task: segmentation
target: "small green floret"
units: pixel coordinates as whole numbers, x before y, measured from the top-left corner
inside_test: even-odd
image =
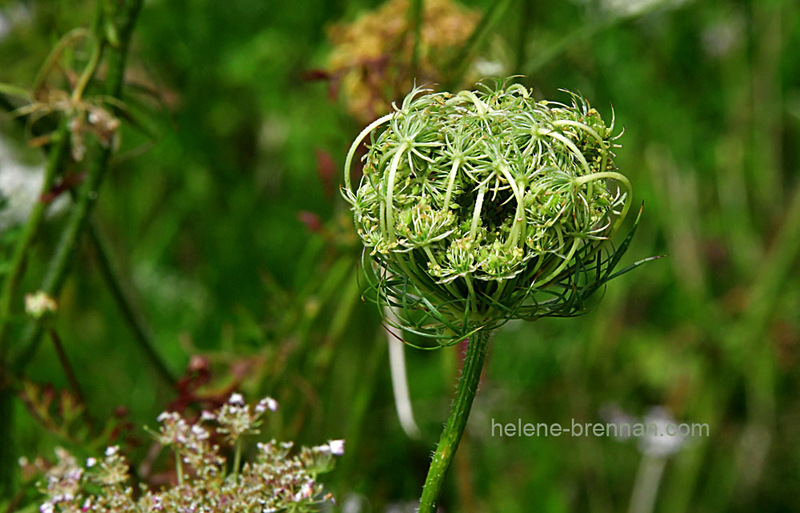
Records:
[[[571,105],[535,100],[528,89],[516,84],[453,94],[414,89],[394,112],[369,125],[354,142],[346,162],[344,195],[353,208],[356,228],[375,264],[367,266],[378,303],[395,307],[403,329],[436,339],[438,346],[454,342],[480,330],[494,328],[510,319],[579,314],[585,311],[585,299],[609,278],[622,253],[604,249],[628,212],[631,185],[614,165],[615,130],[581,97],[573,93]],[[350,168],[355,150],[367,136],[371,136],[358,188],[351,187]]]

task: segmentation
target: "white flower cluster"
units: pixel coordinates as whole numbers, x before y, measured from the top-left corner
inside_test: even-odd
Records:
[[[334,440],[319,446],[293,451],[294,443],[273,441],[258,444],[255,460],[229,470],[219,446],[213,443],[219,433],[228,443],[239,443],[241,435],[254,434],[264,412],[277,410],[278,402],[267,397],[251,408],[240,394],[233,394],[225,405],[213,412],[204,412],[196,423],[191,423],[175,412],[165,412],[158,416],[160,427],[154,435],[158,442],[176,452],[177,484],[156,490],[140,485],[140,493],[134,494],[130,485],[129,464],[117,446],[107,448],[104,458],[89,458],[83,466],[78,465],[76,459],[63,449],[56,450],[58,461],[46,474],[46,499],[40,507],[40,513],[181,512],[207,513],[225,511],[272,512],[283,511],[306,512],[317,511],[322,504],[332,499],[331,494],[324,494],[322,485],[317,482],[317,476],[333,468],[334,457],[344,454],[344,440]]]

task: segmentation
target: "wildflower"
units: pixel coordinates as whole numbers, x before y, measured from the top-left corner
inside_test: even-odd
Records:
[[[258,402],[255,408],[256,413],[264,413],[267,409],[271,411],[277,411],[278,407],[278,402],[274,399],[270,397],[267,397]]]
[[[337,455],[343,455],[345,450],[345,440],[334,440],[329,442],[328,446],[329,446],[332,454]]]
[[[686,442],[686,436],[682,435],[675,427],[676,423],[674,419],[667,409],[660,407],[653,407],[644,417],[643,421],[646,426],[654,426],[656,429],[649,429],[639,441],[639,450],[645,455],[653,457],[666,457],[671,456],[679,452]]]
[[[26,313],[36,319],[38,319],[53,313],[57,310],[57,304],[55,300],[44,292],[43,291],[39,291],[33,294],[25,294],[25,305]]]
[[[455,343],[480,330],[489,331],[511,319],[534,319],[546,316],[570,316],[586,312],[585,300],[608,279],[628,241],[615,254],[606,243],[629,211],[630,183],[614,164],[615,133],[613,121],[608,126],[584,98],[573,94],[571,105],[535,100],[529,90],[519,85],[497,85],[451,95],[415,88],[392,113],[370,124],[352,144],[346,164],[344,196],[352,207],[356,228],[374,262],[369,279],[377,303],[395,307],[401,328],[433,340],[437,346]],[[364,158],[363,175],[357,188],[350,183],[350,167],[355,150],[369,135],[373,139]]]
[[[448,346],[469,338],[455,399],[430,466],[420,501],[420,513],[435,513],[443,481],[464,430],[479,382],[491,332],[510,319],[534,320],[546,316],[573,316],[586,312],[586,300],[606,282],[644,262],[611,274],[630,241],[632,232],[616,251],[607,244],[629,211],[630,183],[614,166],[615,131],[585,99],[573,93],[571,105],[535,100],[525,87],[497,82],[493,87],[482,85],[480,90],[449,94],[415,88],[394,111],[368,125],[353,142],[346,158],[344,197],[352,206],[355,226],[366,248],[364,262],[372,294],[381,314],[394,308],[386,323],[426,339],[426,347]],[[356,150],[369,135],[370,141],[358,187],[351,186],[350,166]]]
[[[178,483],[155,490],[141,484],[141,491],[134,496],[130,480],[128,461],[117,446],[107,447],[103,459],[89,458],[84,468],[78,466],[75,458],[62,449],[57,449],[58,463],[46,473],[46,498],[39,507],[40,513],[73,512],[142,511],[196,512],[209,511],[288,511],[307,512],[318,511],[324,503],[332,500],[332,495],[325,493],[316,476],[333,467],[333,455],[341,454],[345,442],[341,440],[329,442],[326,454],[304,447],[295,453],[293,443],[274,441],[257,444],[256,458],[247,464],[230,466],[220,454],[220,447],[210,444],[211,430],[198,423],[192,423],[175,412],[165,412],[157,416],[162,429],[154,435],[159,442],[170,444],[176,452]],[[206,412],[207,420],[217,420],[219,432],[226,426],[225,416],[232,416],[231,409],[248,414],[250,419],[257,419],[260,413],[253,414],[241,395],[236,394],[216,412]],[[240,447],[241,440],[227,437],[228,444]],[[266,410],[272,402],[265,399],[260,402]],[[184,464],[192,468],[191,473],[182,470]],[[228,474],[228,467],[233,468],[233,474]]]

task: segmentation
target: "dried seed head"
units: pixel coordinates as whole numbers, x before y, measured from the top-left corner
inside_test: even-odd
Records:
[[[480,21],[480,12],[466,8],[451,0],[429,0],[423,3],[416,73],[410,73],[409,67],[414,51],[414,32],[408,24],[410,4],[409,0],[389,0],[375,9],[365,13],[350,23],[333,25],[327,32],[333,48],[329,61],[329,73],[333,80],[332,91],[341,91],[347,110],[357,121],[368,122],[390,110],[392,101],[410,88],[414,77],[432,82],[441,82],[444,76],[443,72],[449,60],[455,57],[458,49],[468,40]]]

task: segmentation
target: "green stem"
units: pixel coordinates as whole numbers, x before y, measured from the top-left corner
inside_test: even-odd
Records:
[[[466,42],[462,45],[457,54],[450,62],[451,72],[446,83],[445,90],[451,90],[457,87],[462,81],[473,60],[474,55],[490,33],[495,25],[501,20],[503,14],[510,3],[510,0],[496,0],[487,9]]]
[[[10,357],[10,324],[13,304],[25,267],[29,251],[39,232],[47,205],[39,201],[35,206],[12,257],[11,268],[0,292],[0,441],[0,498],[9,498],[13,492],[17,466],[15,457],[16,449],[13,442],[14,428],[12,415],[14,410],[15,396],[13,386],[15,376],[21,375],[39,343],[43,329],[41,322],[35,322],[29,329],[12,361]],[[68,266],[97,196],[97,192],[108,165],[112,149],[101,148],[90,169],[78,203],[73,211],[50,267],[43,289],[50,297],[56,297],[65,279]],[[142,0],[127,0],[107,4],[109,17],[105,19],[106,27],[101,26],[99,14],[93,29],[100,45],[105,46],[105,36],[113,31],[114,35],[107,61],[106,95],[120,99],[129,42],[139,12],[142,6]],[[54,146],[51,150],[46,169],[43,192],[49,192],[55,180],[68,161],[69,145],[68,119],[64,117],[56,133]],[[89,65],[94,69],[97,63],[93,62]]]
[[[395,112],[392,112],[381,117],[371,123],[362,130],[358,135],[351,146],[346,157],[344,169],[345,190],[347,191],[349,197],[353,197],[354,193],[352,189],[351,178],[351,172],[352,162],[356,152],[362,141],[376,128],[382,124],[394,118]]]
[[[134,336],[134,339],[159,376],[170,386],[176,382],[177,378],[157,351],[152,332],[137,308],[131,295],[123,284],[123,280],[115,262],[111,257],[111,252],[95,221],[91,219],[88,228],[88,233],[96,250],[96,255],[100,270],[116,302],[118,307]]]
[[[68,383],[80,405],[84,407],[88,416],[88,410],[84,395],[81,388],[73,367],[69,360],[60,337],[55,329],[51,327],[48,331],[59,361],[65,373]]]
[[[477,391],[491,333],[486,331],[478,331],[469,341],[461,375],[449,416],[433,457],[422,493],[418,513],[434,513],[443,485],[446,472],[453,459],[467,422],[473,401]]]
[[[629,509],[629,513],[652,513],[654,510],[659,487],[666,462],[666,458],[646,455],[642,459],[636,476],[630,505]]]
[[[36,239],[43,223],[48,204],[41,201],[37,201],[14,251],[9,272],[3,283],[2,292],[0,292],[0,368],[5,366],[9,350],[9,332],[12,314],[13,303],[16,298],[17,291],[25,270],[28,254]],[[41,191],[41,196],[46,195],[52,188],[56,178],[64,167],[69,148],[69,134],[67,121],[63,119],[57,132],[55,145],[51,150],[45,171],[45,176]]]
[[[3,440],[0,444],[0,501],[10,499],[16,491],[17,460],[16,437],[14,431],[14,418],[16,398],[16,394],[11,382],[4,369],[0,368],[0,440]]]
[[[233,471],[234,478],[238,478],[238,476],[241,464],[242,445],[241,438],[237,438],[235,445],[235,450],[233,466],[232,472]]]
[[[410,70],[412,78],[417,78],[416,75],[418,70],[419,64],[422,28],[424,13],[424,0],[412,0],[409,11],[409,22],[411,29],[413,40],[412,53],[410,66]]]
[[[77,247],[80,235],[84,232],[98,195],[100,186],[108,169],[113,145],[103,146],[98,143],[96,158],[92,161],[85,181],[81,188],[78,201],[71,211],[70,216],[49,267],[41,290],[52,297],[57,297],[65,281]],[[105,41],[108,46],[106,96],[120,100],[121,96],[129,42],[138,13],[142,5],[142,0],[130,0],[121,4],[113,4],[115,8],[108,20],[115,34],[115,41]],[[33,322],[27,332],[21,345],[21,350],[15,361],[15,366],[20,373],[38,347],[43,329],[40,322]]]
[[[0,294],[0,441],[0,499],[10,498],[15,490],[15,477],[17,468],[13,418],[16,395],[13,388],[15,367],[8,365],[10,348],[12,309],[19,285],[24,273],[29,252],[38,235],[44,220],[44,216],[48,205],[39,200],[34,207],[13,254],[9,273],[3,282]],[[50,191],[56,178],[63,168],[69,148],[69,134],[67,130],[67,121],[63,120],[58,129],[55,143],[46,167],[42,195]]]
[[[175,462],[177,482],[179,487],[182,487],[184,484],[183,467],[182,465],[183,463],[181,455],[180,450],[176,447],[174,451]]]

